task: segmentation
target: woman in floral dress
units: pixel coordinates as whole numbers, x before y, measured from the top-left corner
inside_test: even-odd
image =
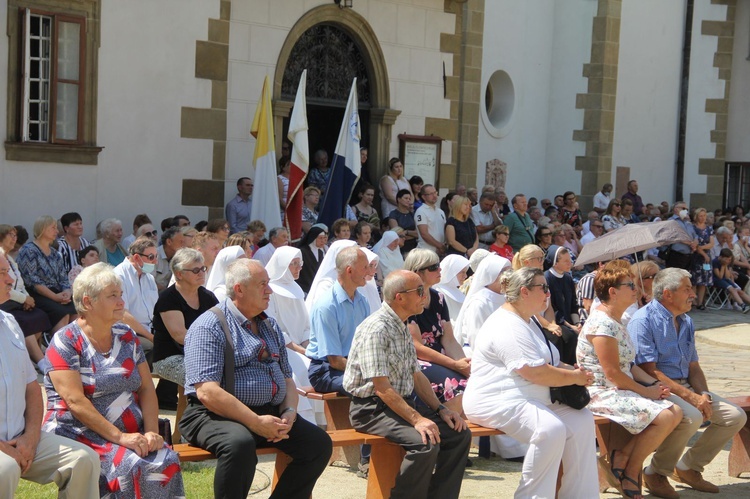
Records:
[[[577,350],[577,359],[580,367],[594,373],[594,383],[588,387],[591,397],[588,409],[596,415],[603,416],[619,424],[635,436],[621,449],[612,450],[610,456],[600,456],[600,463],[611,485],[617,487],[625,497],[641,497],[641,472],[645,458],[654,451],[682,420],[682,410],[665,399],[670,396],[669,388],[653,378],[633,363],[635,356],[635,349],[626,329],[620,322],[623,311],[636,301],[637,295],[633,275],[628,264],[624,261],[616,260],[609,263],[597,273],[594,282],[595,294],[602,303],[589,317],[580,333]]]
[[[89,445],[101,456],[100,497],[115,499],[126,498],[145,499],[185,497],[179,459],[176,453],[168,448],[158,431],[158,405],[152,379],[141,347],[134,332],[121,322],[124,310],[120,280],[107,264],[98,263],[83,270],[76,280],[73,292],[73,300],[80,315],[78,319],[56,333],[43,361],[47,399],[47,410],[42,429]]]
[[[425,288],[425,307],[422,313],[409,318],[408,327],[413,339],[417,355],[422,371],[430,381],[439,400],[452,410],[462,413],[461,399],[470,373],[470,359],[465,358],[463,350],[454,336],[447,304],[443,295],[431,288],[440,281],[441,272],[438,255],[433,250],[417,248],[411,251],[405,260],[404,269],[416,272],[422,279]]]
[[[713,271],[711,265],[710,249],[714,247],[714,234],[713,227],[706,222],[707,211],[703,208],[698,208],[694,211],[693,218],[693,224],[694,230],[698,239],[698,246],[692,256],[691,269],[691,280],[696,292],[696,298],[695,302],[701,310],[706,309],[703,304],[707,287],[713,286]]]

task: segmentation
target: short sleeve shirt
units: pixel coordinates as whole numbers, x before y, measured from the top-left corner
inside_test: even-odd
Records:
[[[348,357],[356,328],[369,314],[370,308],[366,298],[357,290],[352,300],[337,280],[333,285],[313,306],[310,313],[311,319],[310,339],[305,354],[312,359],[324,360],[330,355]]]
[[[446,222],[445,212],[436,205],[431,207],[426,204],[424,204],[415,211],[415,222],[417,226],[423,225],[427,225],[429,234],[441,244],[445,242],[445,237],[444,230]],[[418,248],[437,249],[425,241],[420,234],[418,244]]]

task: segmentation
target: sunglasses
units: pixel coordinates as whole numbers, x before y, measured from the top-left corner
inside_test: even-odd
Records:
[[[411,289],[398,292],[397,294],[399,293],[404,294],[416,291],[416,292],[419,297],[423,297],[424,295],[424,285],[423,285],[418,286],[418,287]]]
[[[146,232],[143,233],[143,235],[150,238],[152,237],[156,237],[158,233],[155,229],[154,231]]]
[[[641,278],[644,280],[649,280],[654,279],[656,274],[652,274],[654,275],[644,276]]]
[[[157,259],[157,254],[149,254],[149,255],[141,253],[138,253],[138,255],[149,261],[156,261]]]
[[[549,292],[549,285],[546,283],[542,283],[544,284],[533,284],[528,286],[528,288],[541,287],[542,289],[545,294]]]
[[[540,237],[550,236],[551,234],[550,232],[546,232],[544,233],[540,233]]]
[[[437,264],[430,265],[430,266],[419,269],[420,272],[424,271],[433,272],[437,271],[440,267],[439,263],[435,263]]]
[[[192,272],[192,273],[197,275],[208,270],[206,266],[201,266],[203,267],[198,267],[191,269],[184,269],[181,271],[186,272]]]
[[[630,282],[619,283],[615,285],[615,287],[626,286],[632,290],[635,290],[635,283],[632,281],[628,281]]]

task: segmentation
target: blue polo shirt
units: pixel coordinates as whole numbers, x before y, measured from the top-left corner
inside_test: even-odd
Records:
[[[328,355],[348,357],[356,328],[369,314],[369,305],[366,299],[359,291],[355,291],[354,300],[350,299],[346,292],[337,280],[330,290],[323,295],[313,306],[310,314],[311,318],[311,326],[309,343],[306,350],[307,357],[316,360],[326,360]]]
[[[658,300],[654,299],[635,313],[628,324],[627,328],[636,349],[636,364],[654,362],[657,369],[672,379],[687,378],[689,373],[689,363],[698,361],[698,356],[695,344],[695,329],[691,318],[686,314],[678,315],[677,320],[679,327],[679,333],[675,328],[672,314]]]

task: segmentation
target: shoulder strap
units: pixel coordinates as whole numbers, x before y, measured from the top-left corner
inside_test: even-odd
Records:
[[[220,322],[226,338],[224,370],[225,390],[230,394],[234,396],[235,374],[234,351],[234,347],[233,342],[226,319],[225,315],[221,309],[217,306],[215,306],[209,310],[214,313],[218,318]]]
[[[548,339],[544,333],[544,329],[541,324],[536,317],[537,316],[532,316],[531,318],[532,320],[539,329],[543,337],[544,338],[549,350],[551,359],[550,365],[554,365],[554,356],[550,343]]]

